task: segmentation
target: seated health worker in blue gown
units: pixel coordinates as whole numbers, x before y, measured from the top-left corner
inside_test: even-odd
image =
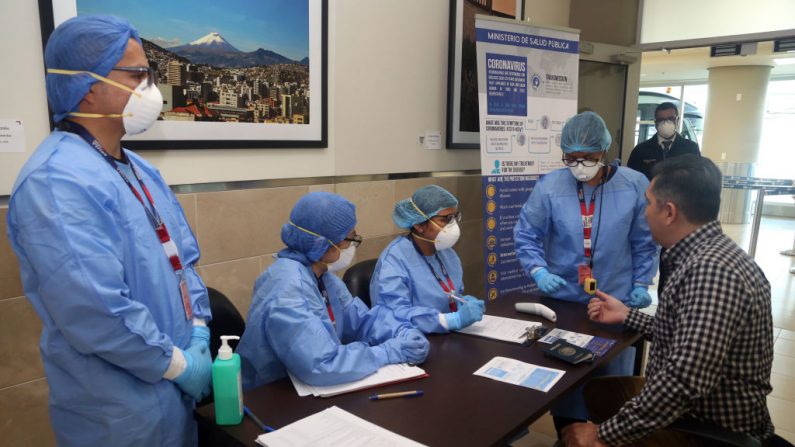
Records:
[[[613,296],[620,297],[627,306],[638,308],[647,307],[652,302],[647,290],[657,270],[658,247],[653,241],[645,216],[645,191],[650,184],[644,175],[616,164],[604,165],[603,158],[611,143],[610,134],[600,116],[592,112],[585,112],[572,117],[565,125],[560,139],[565,167],[549,173],[539,180],[522,210],[514,232],[516,253],[523,269],[535,282],[543,294],[562,300],[587,303],[591,297],[584,290],[580,276],[587,277],[589,269],[599,289]],[[582,392],[578,389],[551,410],[558,429],[570,422],[587,419]],[[600,375],[632,375],[634,363],[634,348],[629,348],[596,373]],[[587,222],[591,222],[590,232],[586,230]]]
[[[413,325],[425,333],[443,333],[463,328],[481,319],[485,309],[484,301],[471,296],[464,296],[463,273],[461,261],[452,247],[460,237],[458,201],[450,192],[436,185],[430,185],[418,189],[412,197],[398,202],[394,208],[393,219],[398,227],[409,230],[409,234],[397,238],[389,244],[379,257],[370,285],[371,301],[375,304],[382,304],[393,310],[399,317],[410,320]],[[451,292],[464,300],[460,302],[451,297]]]
[[[369,309],[359,298],[353,297],[335,272],[345,268],[351,263],[362,238],[355,233],[355,205],[339,195],[325,192],[314,192],[301,197],[291,212],[289,222],[282,226],[281,237],[287,247],[279,252],[276,261],[256,280],[253,300],[248,315],[246,328],[237,349],[242,359],[243,387],[249,389],[286,377],[288,371],[302,381],[311,385],[332,385],[358,380],[375,372],[384,365],[398,363],[422,363],[428,355],[429,343],[423,334],[382,305]]]

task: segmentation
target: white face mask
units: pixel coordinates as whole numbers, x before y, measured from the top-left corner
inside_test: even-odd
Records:
[[[660,136],[667,139],[672,137],[676,130],[676,126],[674,122],[669,120],[666,120],[656,125],[656,128]]]
[[[158,118],[162,109],[163,103],[163,99],[159,89],[154,85],[148,86],[148,81],[144,78],[131,95],[123,111],[123,123],[126,134],[131,135],[139,134],[150,128]]]
[[[604,166],[604,163],[600,162],[596,165],[591,167],[587,167],[580,163],[573,167],[569,167],[570,172],[571,172],[575,179],[581,182],[586,182],[594,178],[602,167]]]
[[[447,249],[453,247],[457,242],[460,237],[460,228],[457,222],[453,220],[440,230],[434,241],[434,246],[437,251]]]
[[[352,263],[355,256],[356,247],[352,245],[347,248],[340,251],[340,255],[338,259],[332,263],[328,265],[328,271],[333,273],[344,269]]]

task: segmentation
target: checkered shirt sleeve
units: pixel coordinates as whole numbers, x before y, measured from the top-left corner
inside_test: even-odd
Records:
[[[653,322],[654,342],[652,346],[646,384],[639,395],[627,402],[617,414],[600,425],[597,432],[601,440],[612,445],[625,444],[667,426],[682,416],[745,433],[764,439],[773,433],[773,428],[766,405],[766,396],[771,390],[769,382],[772,359],[772,325],[769,284],[755,263],[721,232],[718,222],[714,222],[684,242],[688,244],[664,291],[656,317],[648,320],[637,312],[631,313],[628,322],[641,330]]]
[[[644,335],[647,339],[652,340],[653,338],[653,329],[654,317],[651,316],[639,311],[638,309],[632,308],[629,313],[624,323],[628,327]]]

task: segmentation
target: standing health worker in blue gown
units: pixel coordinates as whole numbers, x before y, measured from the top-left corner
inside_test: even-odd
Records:
[[[50,421],[59,446],[188,446],[197,444],[193,407],[210,389],[209,304],[205,285],[193,269],[200,252],[179,203],[157,170],[139,156],[120,147],[121,136],[143,132],[158,118],[163,103],[136,31],[126,20],[105,16],[80,16],[64,22],[51,34],[45,52],[47,94],[54,120],[61,127],[42,142],[22,169],[13,188],[8,212],[8,233],[20,265],[25,293],[43,322],[40,346],[49,388]]]
[[[393,219],[398,227],[409,230],[409,234],[398,237],[388,245],[379,257],[370,285],[371,302],[389,307],[400,317],[410,320],[413,325],[425,333],[443,333],[463,328],[481,319],[485,309],[484,301],[471,296],[464,296],[463,272],[460,259],[452,247],[460,237],[458,201],[450,192],[436,185],[431,185],[418,189],[410,198],[402,200],[395,205]],[[463,302],[453,299],[451,293],[462,298]]]
[[[639,308],[648,306],[652,301],[647,291],[657,270],[658,247],[653,241],[645,216],[645,191],[650,183],[641,173],[613,164],[605,166],[602,161],[612,140],[602,118],[592,112],[585,112],[572,117],[564,127],[561,139],[565,167],[551,172],[540,179],[522,209],[514,233],[516,252],[523,269],[535,282],[542,293],[557,299],[585,303],[590,299],[579,279],[579,271],[592,269],[591,276],[596,279],[598,289],[620,298],[629,306]],[[587,415],[580,391],[569,394],[570,399],[553,408],[553,416],[585,421]],[[603,375],[632,375],[635,349],[628,349],[604,368]],[[585,223],[590,220],[592,224],[590,235],[590,252],[586,252]]]
[[[311,385],[332,385],[358,380],[375,372],[384,365],[398,363],[422,363],[428,355],[429,343],[423,334],[382,306],[376,306],[370,309],[358,298],[352,296],[335,272],[348,267],[362,238],[355,233],[355,206],[339,195],[325,192],[313,192],[301,198],[291,212],[289,222],[283,225],[280,236],[287,247],[279,252],[276,261],[256,280],[253,300],[248,315],[246,329],[237,349],[242,358],[243,386],[247,389],[265,384],[286,376],[288,371],[302,381]]]

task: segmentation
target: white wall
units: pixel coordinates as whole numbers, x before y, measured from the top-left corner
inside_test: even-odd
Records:
[[[446,111],[447,57],[449,0],[332,0],[329,6],[329,149],[170,150],[166,151],[142,151],[142,155],[154,163],[170,184],[185,184],[258,179],[473,169],[479,168],[479,153],[473,150],[425,150],[419,143],[419,136],[430,130],[444,131]],[[13,0],[0,15],[0,53],[4,61],[0,76],[0,118],[22,118],[25,123],[27,152],[23,154],[0,153],[0,196],[9,194],[18,170],[49,131],[44,85],[43,62],[37,1]],[[527,11],[534,23],[567,26],[570,0],[526,0]]]
[[[0,119],[23,119],[27,153],[0,153],[0,196],[9,194],[17,173],[29,156],[33,148],[47,135],[49,126],[47,113],[42,50],[37,1],[13,0],[13,4],[4,3],[0,15],[0,57],[2,61],[0,72]]]

